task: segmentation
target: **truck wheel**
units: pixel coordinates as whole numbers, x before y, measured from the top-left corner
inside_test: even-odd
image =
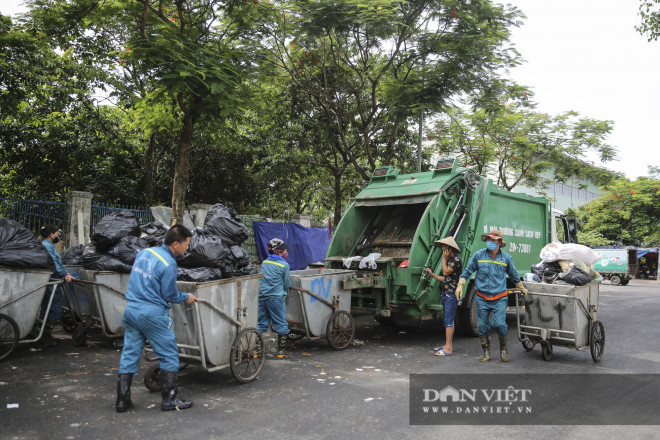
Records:
[[[477,307],[476,304],[476,294],[473,286],[468,289],[466,297],[463,300],[462,306],[458,307],[457,314],[457,326],[462,335],[478,337]]]
[[[616,286],[617,285],[621,284],[621,278],[619,277],[620,276],[614,275],[610,277],[610,280],[611,284]]]

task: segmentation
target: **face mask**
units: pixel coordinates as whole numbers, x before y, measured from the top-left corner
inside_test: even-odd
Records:
[[[282,255],[281,254],[282,258],[287,259],[288,257],[288,251],[285,250],[283,254]]]
[[[53,238],[52,243],[55,244],[59,242],[60,240],[59,236],[55,236],[57,237]]]
[[[492,241],[487,241],[487,248],[489,251],[493,251],[499,247],[498,244]]]

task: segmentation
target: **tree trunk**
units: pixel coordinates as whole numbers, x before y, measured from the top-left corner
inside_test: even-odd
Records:
[[[186,190],[189,183],[190,165],[190,157],[192,146],[193,123],[194,123],[192,115],[183,102],[183,97],[181,93],[177,97],[178,103],[184,114],[184,124],[180,139],[175,166],[175,173],[173,186],[171,226],[178,224],[183,224],[183,218],[185,211],[185,200]]]
[[[149,207],[152,205],[154,196],[154,181],[156,168],[154,162],[154,157],[156,133],[153,133],[150,138],[149,143],[146,154],[145,161],[145,206]]]
[[[340,220],[342,215],[342,203],[341,182],[341,178],[343,173],[336,173],[334,176],[334,188],[335,200],[334,217],[332,220],[334,226],[336,227]]]

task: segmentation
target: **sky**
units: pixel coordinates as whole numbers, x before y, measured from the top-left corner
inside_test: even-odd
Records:
[[[571,110],[579,112],[581,116],[614,122],[614,129],[606,142],[618,149],[619,161],[605,164],[606,168],[623,173],[630,179],[648,175],[647,165],[660,166],[660,41],[647,42],[647,37],[639,34],[634,27],[640,23],[638,8],[641,0],[509,0],[501,2],[515,6],[527,16],[522,27],[513,29],[512,42],[527,62],[511,71],[511,78],[519,84],[532,87],[539,111],[555,114]]]
[[[510,79],[533,89],[538,111],[553,114],[574,110],[584,117],[613,121],[615,127],[606,142],[617,148],[619,160],[605,164],[606,168],[623,173],[631,179],[647,175],[647,165],[660,166],[660,68],[660,41],[649,42],[634,29],[641,21],[637,10],[641,0],[501,0],[520,9],[527,17],[521,27],[513,29],[512,41],[526,62],[510,72]],[[0,12],[11,15],[24,11],[19,0],[0,0]]]

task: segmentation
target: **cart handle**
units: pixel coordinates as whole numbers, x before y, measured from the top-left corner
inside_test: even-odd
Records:
[[[336,306],[323,298],[308,290],[303,288],[293,287],[289,287],[289,290],[292,290],[306,293],[330,307],[334,310],[336,309]]]
[[[101,286],[119,295],[124,296],[125,296],[125,293],[117,290],[109,286],[102,283],[84,280],[73,278],[71,283],[78,283],[83,284],[96,285]]]
[[[234,319],[222,310],[207,300],[198,298],[198,302],[206,305],[217,312],[226,319],[233,323],[234,324],[240,329],[244,325],[239,321]]]
[[[58,280],[60,281],[51,281],[33,288],[33,289],[23,293],[9,301],[0,305],[0,309],[4,308],[15,302],[16,302],[28,295],[32,293],[49,285],[55,285],[60,284],[64,282],[63,280]]]

